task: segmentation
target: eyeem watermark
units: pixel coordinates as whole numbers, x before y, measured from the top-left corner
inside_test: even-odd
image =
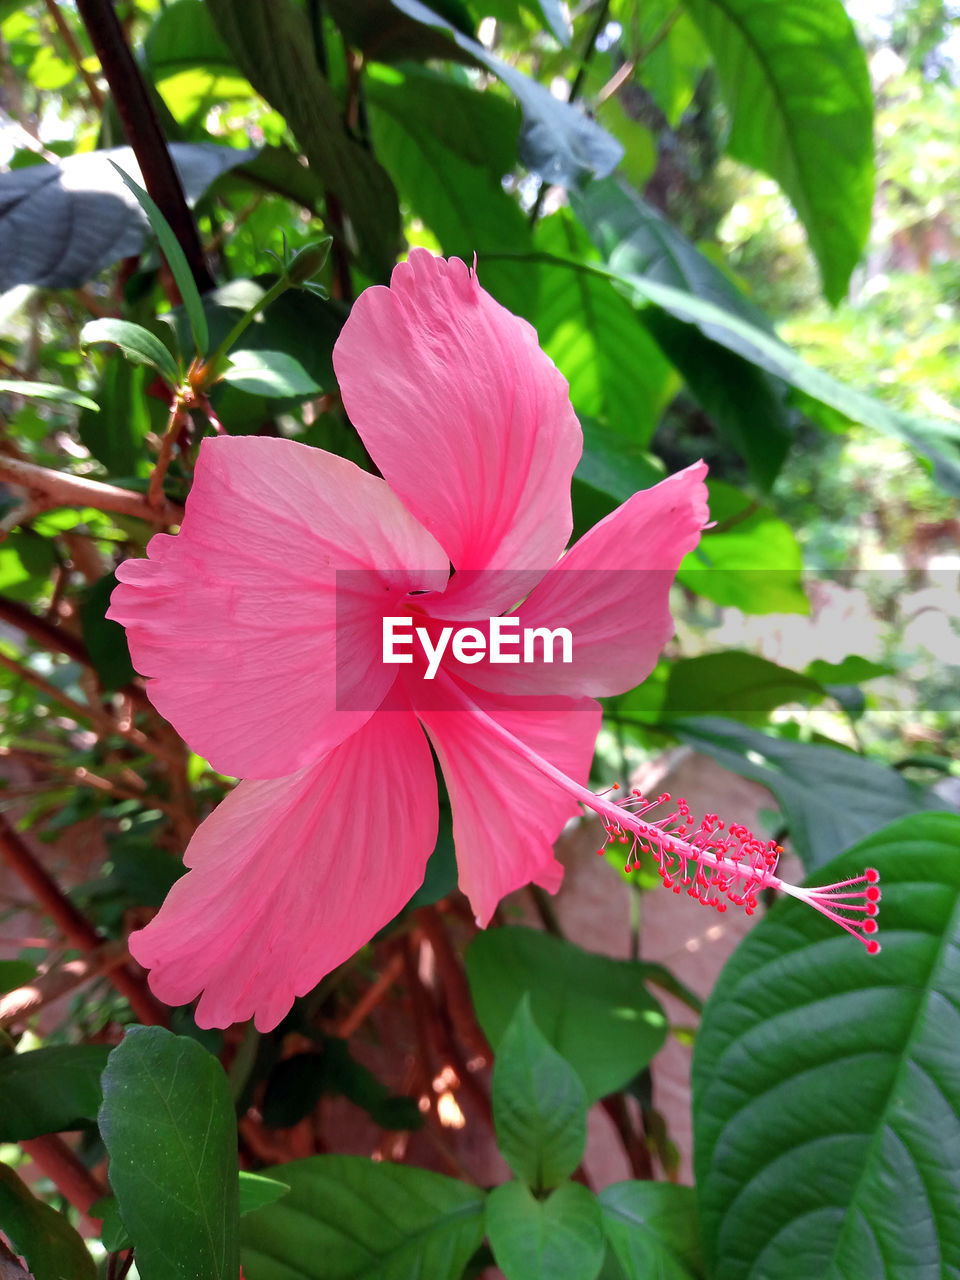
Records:
[[[487,659],[491,664],[554,663],[558,644],[561,663],[570,664],[573,660],[573,638],[569,628],[521,627],[519,617],[501,616],[489,618],[489,632],[470,626],[433,628],[433,636],[428,628],[414,625],[413,616],[384,616],[382,623],[382,660],[385,665],[412,665],[414,645],[418,643],[427,661],[424,679],[434,680],[448,646],[453,657],[460,663],[472,665]]]

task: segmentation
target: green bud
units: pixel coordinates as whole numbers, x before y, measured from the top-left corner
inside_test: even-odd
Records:
[[[321,270],[326,261],[330,250],[331,240],[329,237],[322,241],[306,246],[296,253],[284,272],[289,282],[294,285],[300,285],[307,282]]]

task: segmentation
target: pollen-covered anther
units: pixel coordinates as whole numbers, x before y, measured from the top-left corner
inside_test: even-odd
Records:
[[[689,896],[722,913],[731,905],[742,907],[748,916],[756,911],[760,891],[771,888],[804,901],[863,943],[870,955],[881,949],[875,937],[881,895],[878,870],[869,867],[861,876],[823,887],[803,888],[792,885],[775,874],[782,847],[772,840],[762,841],[741,823],[725,824],[716,813],[707,813],[695,828],[689,805],[682,797],[675,800],[675,808],[656,817],[653,812],[669,805],[669,792],[649,800],[635,788],[622,798],[597,808],[603,818],[606,838],[598,853],[603,854],[610,843],[631,843],[624,872],[638,869],[642,853],[650,854],[665,887]]]

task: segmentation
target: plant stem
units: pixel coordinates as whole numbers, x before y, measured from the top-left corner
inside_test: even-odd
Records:
[[[0,456],[0,480],[26,490],[35,498],[39,496],[45,509],[60,507],[88,506],[100,510],[134,517],[154,523],[175,524],[182,522],[183,509],[167,500],[159,507],[152,505],[146,496],[120,487],[57,471],[4,454]],[[37,513],[37,505],[35,501],[31,507],[33,515]]]
[[[53,21],[67,50],[87,88],[94,108],[98,111],[102,111],[104,107],[104,98],[95,78],[83,65],[84,56],[73,32],[55,0],[45,0],[47,10]]]
[[[183,250],[200,293],[211,290],[215,283],[205,262],[198,233],[145,82],[131,53],[111,0],[77,0],[77,7],[109,85],[128,141],[135,154],[146,188],[166,219]]]
[[[85,953],[98,952],[106,941],[64,893],[47,871],[37,860],[21,836],[14,829],[5,815],[0,814],[0,856],[24,884],[71,945]],[[127,1000],[140,1022],[149,1025],[166,1025],[166,1013],[148,991],[143,981],[125,966],[119,966],[109,971],[110,982]]]

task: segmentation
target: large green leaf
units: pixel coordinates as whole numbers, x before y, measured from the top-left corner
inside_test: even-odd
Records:
[[[529,246],[529,233],[520,209],[501,187],[501,176],[514,165],[519,118],[514,106],[500,98],[468,88],[438,74],[410,68],[404,73],[385,67],[373,67],[366,77],[371,129],[375,150],[413,212],[434,232],[444,251],[472,263],[473,253]]]
[[[492,1081],[492,1104],[498,1147],[516,1175],[536,1191],[555,1186],[577,1169],[586,1148],[586,1098],[584,1087],[573,1068],[548,1043],[531,1017],[528,995],[523,996],[498,1046]]]
[[[739,719],[762,716],[784,703],[798,701],[806,703],[822,700],[826,694],[821,684],[808,676],[780,666],[754,654],[731,650],[684,659],[671,664],[665,699],[660,710],[660,717],[665,720],[683,716],[724,715]]]
[[[94,1123],[101,1100],[100,1076],[106,1064],[110,1048],[98,1045],[59,1045],[6,1056],[0,1060],[0,1096],[4,1100],[0,1115],[0,1142],[15,1142],[62,1130],[74,1129]]]
[[[520,152],[522,161],[544,181],[572,187],[590,175],[605,176],[614,170],[624,152],[621,144],[576,106],[556,98],[547,87],[528,77],[511,64],[489,52],[483,45],[464,34],[419,0],[393,0],[395,7],[418,22],[443,29],[452,37],[458,47],[501,79],[516,97],[524,113],[524,123],[520,141]]]
[[[306,372],[301,364],[287,352],[276,350],[253,350],[241,349],[233,352],[229,357],[230,363],[222,376],[222,380],[251,394],[271,398],[302,398],[319,393],[321,388]]]
[[[700,1246],[695,1195],[692,1188],[648,1181],[626,1181],[607,1186],[598,1194],[604,1232],[628,1280],[699,1280],[704,1274]]]
[[[310,164],[349,217],[357,236],[364,260],[375,274],[386,277],[393,264],[400,237],[399,211],[392,183],[371,153],[345,131],[337,97],[317,65],[313,34],[307,13],[290,0],[210,0],[208,6],[218,30],[240,68],[257,91],[286,118]]]
[[[467,974],[478,1019],[495,1051],[519,999],[529,991],[532,1016],[543,1035],[576,1070],[591,1102],[625,1086],[652,1058],[666,1039],[666,1020],[659,1003],[645,990],[645,966],[640,962],[620,961],[584,950],[557,937],[523,927],[509,926],[478,933],[466,954]]]
[[[242,1256],[246,1280],[421,1280],[457,1280],[483,1238],[483,1193],[473,1186],[421,1169],[348,1156],[321,1156],[289,1163],[264,1171],[291,1188],[284,1198],[244,1217],[241,1226]]]
[[[732,605],[749,614],[780,612],[809,613],[809,603],[804,592],[802,577],[803,565],[801,548],[791,528],[770,511],[725,482],[708,479],[710,515],[716,526],[705,530],[696,549],[684,558],[677,575],[678,581],[695,592],[722,605]]]
[[[802,903],[784,900],[739,945],[713,992],[697,1038],[693,1067],[695,1158],[701,1227],[712,1280],[853,1280],[928,1280],[960,1274],[960,1083],[955,1052],[960,1036],[960,817],[925,813],[896,824],[862,842],[816,878],[838,880],[871,864],[880,871],[883,896],[880,919],[883,952],[873,957]]]
[[[64,1217],[35,1197],[24,1185],[14,1171],[0,1163],[0,1228],[9,1240],[16,1252],[27,1260],[33,1280],[95,1280],[97,1273],[93,1259],[79,1235]]]
[[[747,462],[758,485],[769,487],[785,457],[791,439],[782,383],[728,349],[663,312],[646,316],[647,328],[668,359],[680,371],[689,388],[725,436]],[[770,325],[763,313],[738,290],[728,277],[637,194],[612,178],[594,183],[573,201],[591,236],[614,272],[643,276],[712,301],[762,329]],[[562,257],[586,259],[586,254],[572,255],[561,246],[549,246],[549,251]]]
[[[733,121],[727,149],[738,159],[773,176],[791,199],[805,226],[820,267],[827,298],[834,303],[842,299],[869,232],[873,192],[873,99],[866,61],[841,0],[686,0],[686,7],[699,26],[716,60],[717,76]]]
[[[906,814],[936,806],[933,798],[894,770],[858,754],[835,747],[811,744],[775,737],[719,717],[703,717],[674,722],[671,732],[734,772],[766,785],[779,801],[792,843],[808,871],[816,870],[854,842]]]
[[[542,265],[537,270],[539,288],[534,309],[525,313],[537,330],[541,344],[568,380],[572,402],[579,413],[602,420],[640,446],[648,445],[662,413],[679,382],[657,344],[627,302],[609,285],[596,276],[574,273],[561,267]],[[539,222],[534,241],[539,250],[560,257],[587,259],[597,254],[588,237],[567,208]]]
[[[109,1176],[124,1225],[135,1244],[138,1269],[143,1280],[236,1280],[239,1272],[236,1120],[227,1079],[219,1062],[196,1041],[159,1028],[133,1026],[110,1056],[102,1078],[104,1099],[99,1116],[100,1130],[110,1156]]]
[[[20,380],[0,379],[0,393],[10,394],[79,407],[95,415],[99,409],[98,403],[79,392],[58,385]]]
[[[510,1182],[493,1189],[486,1201],[486,1225],[494,1257],[507,1280],[595,1280],[603,1261],[604,1242],[597,1199],[588,1188],[578,1183],[564,1183],[543,1200],[537,1199],[522,1183]]]

